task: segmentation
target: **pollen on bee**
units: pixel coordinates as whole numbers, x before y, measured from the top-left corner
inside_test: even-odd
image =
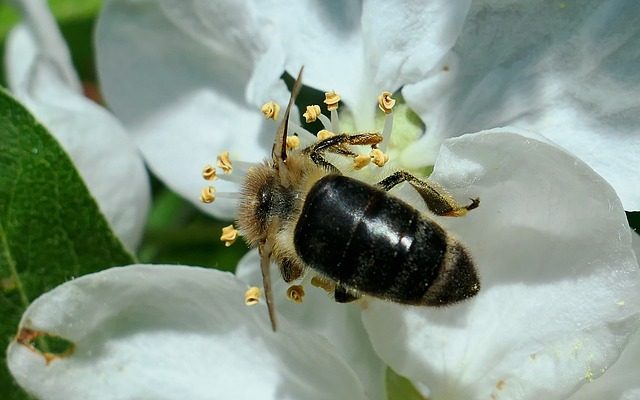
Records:
[[[286,145],[288,150],[292,150],[298,148],[300,145],[300,140],[298,136],[288,136],[286,140]]]
[[[367,166],[371,161],[372,157],[369,156],[364,154],[361,154],[354,157],[353,169],[359,170]]]
[[[392,110],[396,103],[396,100],[391,97],[391,93],[387,91],[383,91],[378,97],[378,106],[380,110],[387,114],[392,112]]]
[[[310,105],[306,107],[306,111],[307,112],[303,113],[303,118],[304,116],[306,122],[309,123],[316,121],[316,120],[321,113],[321,108],[317,105]]]
[[[325,92],[325,98],[324,102],[327,106],[327,109],[330,111],[336,110],[338,109],[341,98],[335,91]]]
[[[233,224],[230,225],[222,228],[222,233],[220,239],[221,241],[225,243],[225,246],[228,247],[232,245],[236,240],[238,235],[238,231],[234,228]]]
[[[317,134],[317,140],[320,141],[324,140],[331,137],[335,136],[335,133],[325,129],[321,129]]]
[[[303,286],[299,285],[291,285],[287,290],[287,298],[297,303],[302,303],[304,295],[305,295],[304,288]]]
[[[211,203],[216,200],[215,199],[215,188],[211,186],[209,186],[203,188],[200,195],[200,201],[207,204]]]
[[[244,298],[245,296],[245,305],[250,306],[252,306],[259,303],[259,300],[261,292],[260,288],[253,286],[248,289],[245,293]]]
[[[206,165],[203,169],[202,171],[202,175],[203,179],[210,181],[217,179],[215,166],[214,167],[210,165]]]
[[[223,151],[225,152],[220,153],[217,158],[217,166],[222,169],[224,174],[230,174],[233,170],[233,168],[229,153],[228,151]]]
[[[379,167],[381,167],[385,165],[389,160],[389,156],[381,150],[377,148],[371,150],[370,157],[372,162]]]
[[[264,116],[268,119],[276,120],[279,114],[280,108],[280,107],[277,103],[273,101],[270,101],[266,103],[261,107],[261,110]]]
[[[335,283],[328,279],[327,279],[317,275],[312,277],[310,283],[314,286],[320,288],[324,290],[328,293],[333,293],[335,289]]]

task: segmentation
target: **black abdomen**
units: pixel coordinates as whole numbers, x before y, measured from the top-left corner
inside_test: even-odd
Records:
[[[309,192],[295,230],[294,241],[297,253],[306,264],[334,280],[340,285],[374,296],[402,303],[439,305],[450,303],[473,295],[468,293],[448,293],[446,301],[428,291],[441,275],[456,274],[447,264],[447,234],[439,225],[423,216],[413,207],[381,190],[351,178],[337,175],[329,175],[318,181]],[[463,253],[473,276],[462,280],[477,279],[470,260],[460,246],[456,251]],[[436,285],[451,290],[449,282],[441,282]],[[458,276],[450,276],[458,280]]]

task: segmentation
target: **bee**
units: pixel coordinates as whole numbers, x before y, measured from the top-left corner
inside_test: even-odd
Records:
[[[249,169],[243,185],[237,221],[239,231],[251,247],[258,247],[264,288],[272,329],[277,330],[269,268],[272,260],[277,264],[283,280],[288,283],[302,277],[309,269],[334,284],[335,302],[346,303],[366,295],[408,305],[445,306],[471,297],[480,290],[479,279],[471,257],[463,245],[433,220],[407,203],[387,192],[404,181],[415,188],[430,211],[439,216],[462,216],[479,205],[479,199],[473,199],[469,205],[463,207],[437,185],[417,178],[406,171],[398,171],[372,185],[344,175],[324,156],[329,152],[341,155],[353,155],[348,146],[375,146],[383,140],[379,133],[339,134],[319,141],[303,149],[288,150],[286,144],[290,111],[301,86],[302,69],[296,80],[282,121],[276,133],[270,159]]]

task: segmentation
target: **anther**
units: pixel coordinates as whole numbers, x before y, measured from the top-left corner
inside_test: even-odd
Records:
[[[378,97],[378,108],[386,114],[391,113],[393,108],[396,103],[396,100],[391,97],[391,93],[387,91],[383,91]]]
[[[202,173],[203,180],[204,179],[210,181],[217,179],[216,173],[216,169],[212,166],[211,165],[207,165],[203,168]]]
[[[287,290],[287,298],[297,303],[302,303],[305,294],[303,286],[299,285],[291,285]]]
[[[217,166],[222,169],[224,174],[229,174],[232,172],[233,168],[228,151],[223,151],[217,158]]]
[[[288,136],[286,140],[286,145],[288,150],[292,150],[298,148],[300,145],[300,139],[296,136]]]
[[[327,106],[328,111],[336,110],[338,109],[341,98],[335,91],[330,91],[332,92],[326,92],[325,94],[325,98],[324,102]]]
[[[310,105],[306,107],[306,112],[302,114],[305,118],[305,121],[308,123],[315,122],[318,117],[321,113],[321,108],[317,105]]]
[[[211,186],[209,186],[203,188],[200,195],[200,201],[204,203],[211,203],[216,200],[215,199],[215,188]]]
[[[271,119],[276,120],[278,116],[280,110],[280,106],[275,102],[273,101],[269,101],[262,106],[261,110],[266,119]]]
[[[222,228],[222,233],[220,239],[223,243],[224,242],[226,247],[228,247],[232,245],[235,241],[236,240],[238,235],[238,231],[234,228],[233,224],[230,225]]]
[[[371,151],[370,156],[372,162],[379,167],[383,166],[388,162],[389,158],[388,154],[386,154],[381,150],[376,148]]]
[[[335,285],[332,281],[317,275],[312,277],[310,283],[314,286],[320,288],[324,290],[328,293],[332,293],[335,289]]]
[[[371,157],[367,155],[361,154],[354,157],[353,169],[359,170],[367,166],[371,161]]]
[[[332,132],[325,129],[321,130],[317,133],[317,140],[320,141],[324,140],[331,137],[335,136],[335,133]]]
[[[250,306],[257,304],[258,304],[261,292],[260,288],[253,286],[255,287],[250,287],[245,293],[244,298],[245,296],[245,305]]]

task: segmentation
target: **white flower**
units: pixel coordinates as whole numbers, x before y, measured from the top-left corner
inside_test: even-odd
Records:
[[[357,129],[373,129],[374,98],[380,90],[401,90],[405,100],[427,126],[424,135],[397,158],[406,168],[430,167],[444,138],[506,125],[537,131],[577,155],[613,185],[627,210],[640,210],[640,175],[636,158],[640,153],[639,112],[640,71],[633,62],[640,49],[640,41],[634,40],[639,28],[640,5],[634,0],[583,3],[534,1],[521,2],[499,1],[370,1],[337,5],[312,0],[295,2],[173,1],[108,1],[97,28],[98,67],[107,101],[134,136],[151,168],[177,192],[196,201],[200,180],[192,173],[219,151],[227,150],[248,160],[261,159],[269,149],[272,129],[254,110],[271,97],[282,104],[287,97],[279,77],[285,70],[294,75],[302,64],[306,67],[305,84],[323,90],[337,89],[353,113]],[[222,202],[207,211],[227,217],[234,205]]]
[[[22,342],[14,341],[6,352],[9,368],[19,384],[38,399],[106,399],[292,399],[365,399],[364,389],[354,373],[327,341],[318,335],[293,329],[282,318],[279,333],[272,333],[263,304],[249,309],[242,301],[245,286],[231,274],[193,267],[133,265],[89,275],[67,282],[33,302],[23,316],[20,327]],[[48,360],[30,345],[34,332],[62,337],[73,344],[73,352]]]
[[[638,381],[624,375],[630,368],[637,377],[633,334],[640,323],[640,271],[631,247],[631,236],[621,204],[610,186],[581,161],[551,145],[523,133],[495,130],[465,136],[445,142],[432,175],[458,198],[481,196],[481,206],[463,218],[436,218],[439,222],[467,245],[475,260],[482,283],[480,294],[464,303],[440,309],[401,306],[368,298],[368,309],[334,303],[320,289],[308,288],[308,298],[301,305],[285,304],[282,283],[275,286],[281,329],[271,333],[265,307],[246,308],[241,297],[247,286],[226,273],[184,267],[142,266],[115,269],[70,281],[35,301],[23,316],[21,327],[46,332],[71,340],[76,346],[74,354],[49,362],[23,344],[14,343],[7,354],[11,371],[22,386],[42,399],[99,398],[102,393],[121,398],[175,398],[177,392],[191,398],[315,398],[363,398],[383,398],[372,378],[380,373],[378,355],[397,372],[410,378],[434,399],[565,399],[578,390],[589,399],[591,387],[605,393],[635,393]],[[251,282],[259,283],[255,261],[244,261],[238,273]],[[627,343],[632,346],[620,357],[621,368],[615,363]],[[246,382],[251,371],[257,390]],[[372,341],[376,354],[370,352],[368,341]],[[303,337],[307,347],[298,346]]]
[[[269,154],[275,127],[256,112],[265,100],[286,101],[287,93],[279,78],[285,70],[293,75],[304,63],[306,84],[321,90],[339,90],[357,129],[374,129],[375,96],[381,89],[398,90],[427,127],[424,135],[398,150],[395,163],[413,169],[432,165],[438,154],[433,177],[461,199],[479,196],[483,204],[466,218],[437,220],[467,244],[477,263],[483,287],[476,299],[444,309],[409,308],[375,301],[360,315],[377,355],[397,371],[431,392],[432,398],[565,398],[597,378],[614,363],[639,323],[638,271],[620,198],[628,209],[638,209],[640,202],[639,176],[634,158],[639,151],[638,118],[638,73],[631,61],[637,52],[638,6],[632,1],[581,4],[534,2],[368,2],[335,6],[315,1],[256,3],[181,1],[107,2],[98,24],[98,63],[107,100],[133,134],[153,170],[176,191],[196,202],[202,182],[197,172],[220,151],[229,150],[234,158],[254,162]],[[354,322],[353,331],[339,332],[341,317],[351,322],[359,310],[313,299],[313,307],[298,306],[296,313],[280,303],[280,310],[296,324],[320,331],[341,349],[359,328]],[[525,131],[535,130],[579,156],[614,186],[617,194],[584,163]],[[203,209],[229,219],[235,203],[217,202]],[[442,145],[445,138],[505,125],[509,127],[462,137]],[[239,275],[259,283],[246,269],[257,264],[247,261],[240,266]],[[225,182],[216,185],[221,191],[234,190]]]
[[[48,129],[70,156],[92,195],[116,234],[129,249],[135,249],[141,239],[149,205],[150,190],[146,170],[138,151],[120,123],[106,110],[83,96],[81,86],[70,59],[67,48],[50,12],[41,0],[24,0],[19,3],[25,19],[24,24],[12,29],[7,41],[6,62],[7,81],[12,92]]]

